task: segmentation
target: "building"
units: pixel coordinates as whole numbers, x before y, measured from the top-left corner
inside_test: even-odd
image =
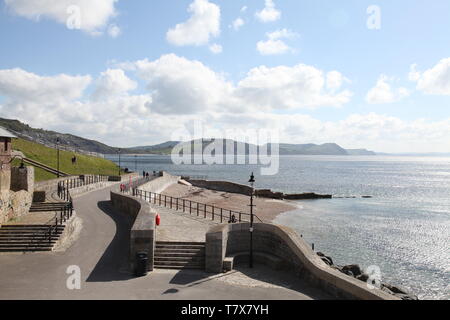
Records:
[[[0,190],[9,190],[11,181],[11,171],[12,149],[12,138],[16,138],[16,136],[2,127],[0,127]]]

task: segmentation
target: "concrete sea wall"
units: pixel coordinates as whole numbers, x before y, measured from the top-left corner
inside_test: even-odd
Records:
[[[282,260],[283,269],[293,272],[299,277],[322,289],[336,298],[372,300],[397,300],[399,299],[378,289],[369,289],[366,283],[348,276],[327,266],[321,259],[295,231],[289,228],[272,224],[254,224],[253,241],[253,252],[274,256]],[[223,271],[223,264],[226,256],[249,252],[250,240],[249,224],[239,224],[219,225],[211,228],[206,236],[206,272],[219,273]]]
[[[131,270],[135,269],[136,254],[140,252],[146,252],[148,256],[148,271],[153,271],[154,261],[155,239],[156,235],[155,230],[155,220],[156,214],[152,209],[149,203],[139,199],[124,194],[111,191],[111,202],[113,207],[130,217],[134,222],[130,231],[130,240],[129,261]]]
[[[181,176],[174,176],[166,172],[162,172],[162,175],[159,177],[139,187],[138,189],[145,191],[156,193],[160,193],[162,192],[168,187],[172,185],[176,184],[181,180]]]

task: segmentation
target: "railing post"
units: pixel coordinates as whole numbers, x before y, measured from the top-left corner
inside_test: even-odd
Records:
[[[199,216],[199,204],[200,203],[196,202],[196,206],[197,216]]]
[[[213,205],[212,207],[212,221],[214,221],[215,217],[215,209],[214,211],[215,207]]]
[[[204,208],[204,217],[206,220],[207,214],[207,206],[205,203]]]
[[[183,214],[185,211],[185,199],[183,199]]]
[[[189,213],[192,214],[192,202],[193,201],[189,200]]]
[[[223,210],[221,207],[220,212],[221,223],[223,223]]]

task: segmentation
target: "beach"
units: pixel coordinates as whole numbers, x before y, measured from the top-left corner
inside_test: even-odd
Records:
[[[162,193],[164,195],[198,202],[203,204],[212,205],[217,207],[240,212],[249,213],[250,209],[249,207],[250,201],[249,196],[240,194],[217,191],[179,184],[175,184],[165,189]],[[297,209],[297,207],[285,201],[262,198],[254,198],[254,203],[256,206],[254,212],[263,222],[272,222],[279,214]]]

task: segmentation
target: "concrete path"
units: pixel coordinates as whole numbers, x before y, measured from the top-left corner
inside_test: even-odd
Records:
[[[109,188],[89,193],[74,200],[74,205],[78,215],[83,221],[83,228],[78,239],[66,252],[58,253],[0,254],[0,299],[217,299],[221,300],[252,299],[297,299],[328,298],[323,293],[296,280],[279,280],[273,273],[262,268],[249,271],[244,269],[240,272],[234,272],[223,275],[212,275],[199,271],[168,271],[158,270],[142,278],[134,278],[127,270],[128,241],[130,222],[127,217],[114,210],[109,203]],[[66,284],[70,275],[66,273],[69,266],[79,266],[81,273],[81,289],[69,290]]]
[[[152,205],[155,211],[159,213],[161,218],[161,223],[159,227],[157,227],[157,241],[169,241],[192,242],[204,242],[206,233],[211,226],[218,224],[218,223],[211,220],[198,217],[194,214],[185,213],[168,209],[163,207]]]

